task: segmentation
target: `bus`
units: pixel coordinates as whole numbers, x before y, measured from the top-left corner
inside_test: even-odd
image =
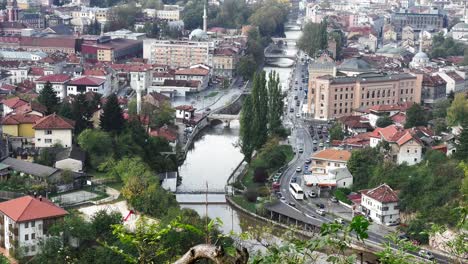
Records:
[[[296,200],[303,200],[304,198],[304,193],[301,187],[296,183],[290,183],[290,191],[293,196]]]

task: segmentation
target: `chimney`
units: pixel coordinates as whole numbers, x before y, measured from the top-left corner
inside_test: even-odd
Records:
[[[42,201],[42,195],[40,195],[39,198],[40,201]]]

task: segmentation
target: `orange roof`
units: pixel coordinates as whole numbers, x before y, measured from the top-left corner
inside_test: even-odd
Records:
[[[68,212],[61,208],[57,206],[47,199],[43,198],[35,198],[31,196],[24,196],[19,198],[0,203],[0,211],[16,222],[24,222],[39,219],[43,219],[59,217],[64,216],[68,214]]]
[[[2,100],[2,104],[3,104],[9,107],[10,108],[14,109],[23,105],[27,104],[28,102],[19,98],[20,97],[12,97],[14,98],[6,99]]]
[[[391,141],[392,137],[399,131],[396,125],[390,125],[388,126],[380,129],[379,134],[387,141]]]
[[[312,156],[312,159],[331,160],[334,161],[348,161],[351,156],[351,152],[344,150],[329,149],[325,149],[316,153]]]
[[[209,70],[206,69],[201,67],[196,67],[198,68],[192,68],[182,69],[176,70],[175,74],[178,75],[198,75],[196,76],[204,75],[202,76],[207,75],[209,74]]]
[[[50,115],[49,115],[42,118],[37,121],[33,128],[38,130],[51,129],[74,129],[74,121],[68,119],[57,115],[55,113]]]
[[[17,113],[19,114],[11,114],[4,117],[1,122],[2,125],[10,125],[29,124],[33,124],[38,120],[41,118],[41,117],[37,115],[27,114],[23,114]]]
[[[383,184],[373,189],[367,190],[362,190],[361,192],[362,194],[372,198],[382,203],[385,203],[398,202],[398,197],[397,193],[390,188],[387,184]]]

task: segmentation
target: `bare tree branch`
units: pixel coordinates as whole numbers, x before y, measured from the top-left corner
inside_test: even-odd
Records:
[[[249,254],[246,248],[237,249],[237,253],[234,257],[227,254],[224,250],[222,246],[217,246],[209,244],[201,244],[193,247],[180,258],[173,264],[193,264],[197,261],[203,259],[208,259],[212,261],[217,264],[246,264],[249,258]]]

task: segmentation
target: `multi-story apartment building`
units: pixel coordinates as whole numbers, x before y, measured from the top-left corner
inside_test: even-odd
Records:
[[[196,64],[204,64],[212,66],[214,42],[177,41],[167,40],[145,39],[143,43],[143,58],[148,59],[149,63],[167,65],[172,68],[189,67]]]
[[[382,224],[398,224],[400,220],[399,213],[398,196],[387,184],[383,184],[373,189],[361,191],[361,208],[364,213],[371,218],[377,223]]]
[[[180,20],[180,7],[177,5],[164,5],[164,8],[161,10],[157,10],[156,13],[156,17],[163,20],[172,21],[176,21]]]
[[[101,23],[105,23],[110,20],[110,8],[89,7],[83,6],[82,5],[81,10],[72,12],[72,17],[75,18],[87,18],[91,20],[92,21],[96,20]]]
[[[18,252],[25,256],[33,256],[40,252],[39,243],[43,241],[49,237],[48,231],[51,226],[57,222],[62,220],[64,216],[68,214],[68,212],[52,203],[51,201],[41,197],[25,196],[0,203],[0,247],[5,248],[10,254]]]
[[[325,120],[332,119],[351,114],[354,109],[376,105],[393,104],[400,102],[414,102],[419,103],[421,99],[422,75],[415,75],[404,73],[400,74],[385,75],[381,74],[367,74],[354,77],[341,77],[323,76],[312,79],[308,92],[309,103],[308,108],[311,114],[317,119]]]
[[[47,75],[37,79],[35,82],[36,84],[36,92],[40,92],[45,86],[49,81],[52,86],[53,90],[56,92],[57,96],[61,99],[65,98],[67,95],[67,85],[71,78],[69,75],[65,74],[50,74],[52,75]]]
[[[222,76],[231,78],[235,75],[236,66],[239,60],[239,52],[231,48],[221,48],[214,50],[213,61],[214,74],[217,76]]]

